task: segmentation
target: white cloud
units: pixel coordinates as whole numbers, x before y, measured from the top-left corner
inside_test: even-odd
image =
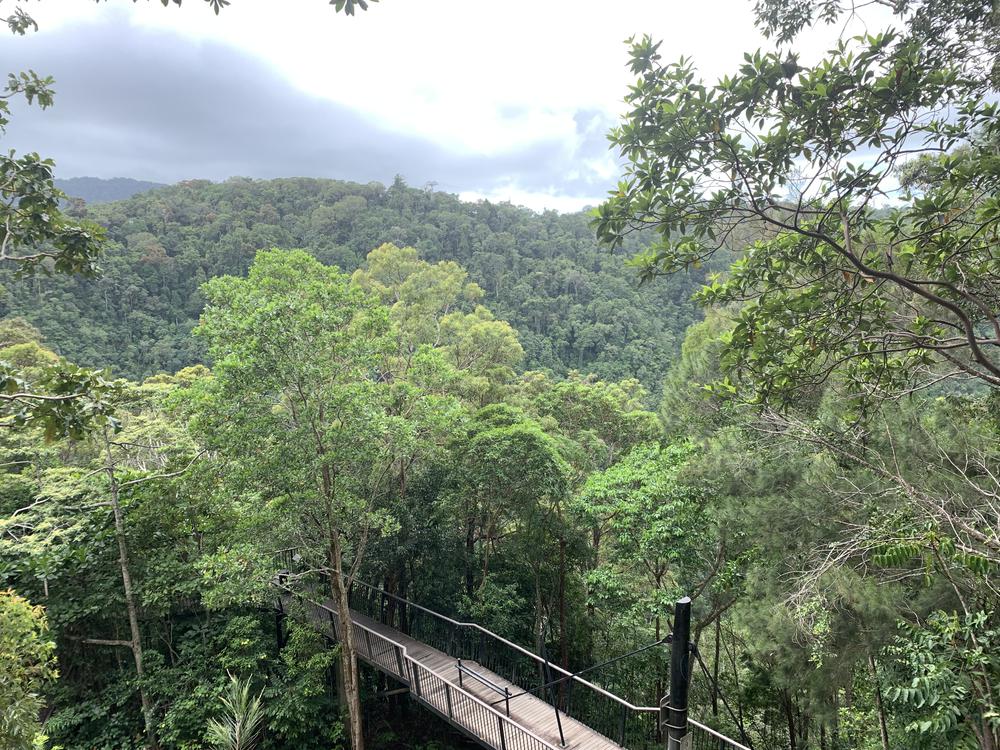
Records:
[[[663,58],[693,57],[702,75],[709,81],[737,67],[744,51],[767,45],[752,24],[752,0],[614,0],[384,0],[351,18],[336,13],[325,0],[235,0],[217,18],[202,0],[186,0],[183,7],[164,8],[158,0],[111,0],[96,4],[79,0],[48,0],[27,4],[45,32],[75,32],[90,24],[116,22],[139,33],[154,30],[176,33],[178,57],[223,44],[252,57],[287,81],[288,89],[343,105],[384,131],[424,141],[458,158],[490,158],[496,163],[535,148],[561,154],[552,164],[573,163],[560,174],[552,174],[550,192],[526,187],[516,174],[502,173],[488,183],[510,185],[502,191],[482,184],[441,185],[445,189],[540,207],[567,209],[598,201],[594,183],[613,185],[619,170],[611,154],[602,155],[604,131],[620,115],[631,76],[627,69],[626,37],[647,33],[661,41]],[[806,52],[821,52],[838,29],[824,29],[810,34]],[[259,108],[274,104],[262,95]]]
[[[539,212],[550,210],[561,212],[575,212],[587,207],[593,207],[598,205],[603,201],[605,196],[572,196],[562,195],[555,192],[541,192],[524,190],[514,186],[498,188],[487,192],[471,191],[463,191],[458,194],[460,199],[466,201],[488,200],[494,203],[508,202],[515,205],[527,207]]]
[[[544,139],[571,137],[575,110],[597,108],[616,115],[630,78],[624,38],[646,32],[663,39],[666,56],[694,55],[703,63],[706,72],[715,76],[739,60],[741,50],[761,43],[753,30],[748,0],[696,3],[655,0],[509,0],[500,3],[463,0],[384,0],[352,18],[336,14],[324,0],[301,0],[277,3],[272,0],[237,0],[217,17],[202,3],[190,0],[181,8],[164,8],[155,0],[111,0],[96,6],[73,0],[50,0],[33,8],[44,29],[77,24],[109,14],[124,13],[135,26],[169,29],[192,39],[222,41],[267,61],[295,86],[375,117],[384,127],[434,139],[441,145],[493,155]]]

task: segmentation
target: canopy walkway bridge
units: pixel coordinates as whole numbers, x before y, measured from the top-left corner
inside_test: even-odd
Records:
[[[357,658],[399,682],[419,704],[489,750],[662,750],[750,750],[699,722],[686,718],[686,680],[679,690],[685,694],[680,711],[665,698],[663,706],[637,706],[474,623],[459,622],[373,586],[355,580],[350,590],[353,634]],[[277,577],[279,620],[296,607],[328,639],[339,641],[339,621],[331,601],[290,587],[284,573]],[[681,671],[690,672],[688,659],[684,657]],[[677,657],[688,649],[674,649],[672,656]]]

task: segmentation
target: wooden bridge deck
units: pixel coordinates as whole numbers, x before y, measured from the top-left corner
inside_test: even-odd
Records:
[[[460,686],[456,659],[399,631],[352,610],[356,651],[360,659],[406,685],[414,699],[479,743],[492,750],[558,750],[562,747],[577,750],[622,750],[621,746],[582,723],[560,712],[560,719],[566,744],[561,746],[555,711],[551,705],[531,694],[522,694],[521,688],[473,661],[462,660],[462,664],[478,673],[502,689],[506,686],[515,697],[510,699],[510,717],[506,717],[502,695],[466,674]],[[336,638],[336,622],[331,601],[323,605],[302,599],[310,620],[323,632]],[[286,592],[282,598],[287,604],[292,595]]]

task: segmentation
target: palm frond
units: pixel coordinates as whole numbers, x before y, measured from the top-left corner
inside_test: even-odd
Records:
[[[261,700],[262,692],[251,696],[250,680],[241,680],[230,674],[230,684],[221,700],[222,706],[221,716],[209,720],[207,724],[207,740],[213,746],[222,750],[253,750],[258,742],[263,725],[264,712]]]

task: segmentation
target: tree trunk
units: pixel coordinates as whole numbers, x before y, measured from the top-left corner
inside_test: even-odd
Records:
[[[560,631],[560,657],[561,665],[564,670],[569,671],[569,667],[566,596],[566,543],[565,538],[559,538],[559,583],[558,587]],[[565,706],[565,697],[566,683],[561,681],[559,685],[558,701],[560,706]]]
[[[873,657],[869,652],[868,657],[868,662],[874,683],[875,693],[875,699],[879,722],[880,737],[883,750],[890,750],[887,726],[880,684],[875,662]]]
[[[987,719],[980,719],[980,725],[978,730],[974,730],[981,750],[996,750],[997,746],[997,736]]]
[[[715,623],[714,655],[713,670],[713,678],[711,688],[712,711],[713,715],[717,717],[719,713],[719,692],[718,687],[720,668],[721,623],[721,616],[720,614]]]
[[[535,645],[536,653],[542,653],[544,646],[544,609],[541,588],[540,575],[538,570],[534,570],[535,608],[535,617],[534,628],[536,641]]]
[[[568,657],[567,609],[566,604],[566,549],[567,543],[563,537],[559,541],[559,607],[561,650],[561,666],[565,669],[569,668]]]
[[[591,560],[588,564],[590,570],[596,569],[600,563],[601,530],[599,526],[595,526],[592,530],[592,540],[593,556]],[[595,606],[592,601],[588,601],[587,606],[587,613],[590,618],[594,618],[595,614]]]
[[[131,640],[130,646],[134,659],[136,670],[141,707],[144,721],[148,745],[151,750],[159,750],[152,704],[144,685],[143,649],[138,617],[138,608],[135,598],[130,571],[124,519],[120,504],[118,485],[115,473],[110,441],[105,427],[104,444],[107,461],[105,469],[109,479],[110,498],[114,517],[115,532],[119,553],[119,562],[129,623]]]
[[[839,721],[839,712],[840,706],[839,691],[834,690],[833,703],[834,711],[831,732],[831,743],[833,749],[838,750],[840,746]]]
[[[466,555],[465,564],[465,576],[466,594],[471,599],[474,593],[474,569],[475,547],[475,525],[471,518],[467,522],[465,548]]]
[[[334,529],[330,532],[329,554],[331,594],[337,611],[340,649],[340,666],[341,680],[345,701],[342,707],[348,726],[352,750],[364,750],[364,742],[360,696],[359,671],[354,641],[353,624],[349,607],[348,592],[344,581],[342,569],[342,550],[339,532]]]
[[[795,725],[794,709],[791,697],[790,692],[785,689],[783,699],[784,707],[787,723],[787,728],[789,740],[789,746],[790,750],[796,750],[797,746],[797,737]]]
[[[408,590],[408,581],[405,563],[400,566],[398,574],[398,588],[397,595],[403,600],[407,600]],[[399,620],[399,628],[404,634],[409,634],[409,613],[405,601],[399,601],[397,609]]]

